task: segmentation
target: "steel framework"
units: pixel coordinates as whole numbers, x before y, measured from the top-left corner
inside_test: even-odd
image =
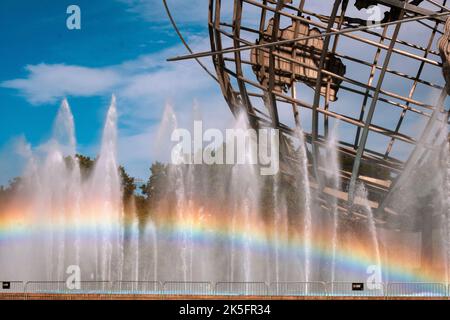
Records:
[[[173,24],[189,51],[189,55],[175,57],[167,60],[196,59],[219,84],[232,113],[236,115],[242,110],[248,113],[252,127],[276,127],[287,136],[295,137],[298,127],[302,126],[310,156],[310,171],[316,187],[324,197],[334,196],[338,198],[343,210],[351,214],[357,180],[363,181],[368,189],[372,204],[380,217],[393,212],[388,206],[392,196],[405,182],[408,175],[427,151],[441,147],[434,138],[436,123],[448,123],[448,108],[444,106],[447,95],[445,80],[442,74],[442,62],[436,42],[446,36],[444,26],[450,11],[446,6],[447,0],[419,0],[411,1],[389,0],[376,1],[360,0],[353,1],[343,0],[237,0],[233,1],[209,0],[208,28],[210,37],[211,51],[194,53],[184,40],[171,16],[165,0],[163,0]],[[351,169],[342,169],[340,173],[346,192],[331,190],[321,178],[322,168],[318,159],[326,144],[332,125],[337,119],[347,134],[338,140],[338,153],[351,160]],[[377,23],[357,17],[361,8],[376,8],[384,11],[384,18]],[[360,168],[365,164],[386,170],[391,178],[379,178],[362,174]],[[289,145],[282,139],[283,158],[291,160]],[[200,58],[211,57],[216,73],[210,71]],[[410,130],[412,123],[421,122],[427,123],[419,130]],[[332,66],[338,59],[344,66],[344,70]],[[428,97],[431,91],[437,96],[432,102]]]

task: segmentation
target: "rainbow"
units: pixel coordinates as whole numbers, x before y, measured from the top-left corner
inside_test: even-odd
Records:
[[[210,246],[215,243],[232,240],[236,247],[251,246],[252,253],[265,254],[276,249],[283,259],[303,259],[305,251],[305,242],[301,230],[292,231],[277,238],[274,232],[275,228],[272,224],[263,223],[257,219],[252,219],[244,223],[233,223],[233,219],[225,213],[213,214],[198,211],[191,208],[183,214],[183,220],[175,219],[170,215],[158,215],[155,221],[157,236],[166,240],[176,242],[187,233],[197,248]],[[50,232],[57,233],[63,233],[69,236],[77,235],[87,239],[98,231],[109,232],[124,227],[133,232],[137,232],[137,228],[132,228],[133,223],[132,219],[125,219],[125,223],[93,219],[101,208],[93,206],[84,210],[82,215],[76,219],[68,219],[51,223],[27,218],[27,206],[13,206],[0,212],[0,247],[24,240]],[[331,244],[331,231],[325,228],[318,232],[314,232],[310,250],[312,260],[323,261],[331,264],[334,254],[337,269],[349,273],[356,272],[365,273],[368,266],[375,265],[375,257],[369,253],[373,252],[369,238],[359,241],[348,241],[343,244],[338,245],[335,253]],[[440,283],[447,282],[446,276],[443,271],[439,272],[430,265],[424,266],[419,271],[417,267],[417,261],[399,251],[394,254],[389,255],[388,259],[382,259],[383,281],[408,282],[425,282]]]

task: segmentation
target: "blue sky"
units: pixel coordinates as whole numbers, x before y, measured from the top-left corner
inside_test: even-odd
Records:
[[[129,1],[79,0],[75,1],[51,0],[33,1],[1,0],[0,5],[0,38],[3,42],[0,57],[0,184],[19,174],[23,164],[15,151],[18,141],[27,141],[35,148],[50,138],[53,121],[62,99],[67,97],[75,119],[77,144],[79,152],[93,156],[97,153],[104,117],[112,93],[117,96],[119,116],[119,160],[133,175],[143,178],[147,177],[149,164],[160,156],[153,140],[160,121],[165,103],[170,102],[180,115],[181,123],[189,121],[194,101],[213,116],[210,124],[214,127],[214,119],[232,119],[217,87],[194,62],[169,63],[164,60],[169,56],[185,53],[168,20],[160,0]],[[179,0],[171,0],[170,5],[179,8],[173,12],[183,32],[197,50],[207,49],[206,16],[207,7],[203,0],[192,1],[188,4]],[[68,30],[66,26],[67,6],[77,4],[81,10],[81,30]]]
[[[178,122],[181,127],[192,128],[193,105],[198,106],[206,127],[223,129],[232,125],[232,117],[217,84],[193,61],[170,63],[165,58],[186,53],[169,22],[161,0],[79,0],[75,1],[55,0],[1,0],[0,5],[0,38],[2,42],[0,55],[0,184],[4,184],[14,176],[20,175],[24,162],[18,151],[27,142],[36,150],[50,138],[54,119],[62,99],[66,96],[74,114],[78,152],[94,157],[97,153],[104,119],[111,95],[116,94],[119,119],[118,159],[134,177],[146,179],[151,161],[167,159],[167,147],[155,140],[166,102],[172,104],[179,117]],[[168,0],[182,32],[195,51],[209,50],[209,39],[207,31],[207,0]],[[358,118],[360,104],[359,97],[340,91],[338,102],[332,105],[331,110]],[[358,47],[358,57],[372,60],[375,48],[340,37],[339,53],[352,56]],[[400,32],[400,39],[425,46],[430,29],[407,23]],[[377,109],[373,121],[377,125],[394,126],[402,110],[386,106]],[[390,63],[391,69],[415,75],[419,62],[395,54]],[[81,30],[68,30],[66,26],[67,6],[77,4],[81,10]],[[384,80],[384,87],[407,96],[411,84],[398,77],[390,75]],[[348,76],[366,82],[371,69],[346,61]],[[413,136],[418,136],[424,123],[416,119],[409,113],[401,132]],[[389,139],[378,134],[370,133],[367,147],[383,153]],[[425,80],[442,84],[443,80],[440,69],[426,65],[422,75]],[[413,98],[434,104],[436,93],[420,85]],[[332,1],[307,1],[310,11],[329,12]],[[259,11],[247,6],[243,24],[252,25],[259,23]],[[290,108],[280,107],[279,111],[281,120],[289,126],[293,120]],[[354,130],[344,123],[339,128],[341,137],[353,140]],[[406,155],[410,147],[396,142],[393,152],[394,156]],[[232,1],[223,3],[222,16],[231,17]],[[301,118],[307,131],[311,123],[309,113],[303,113]],[[369,13],[353,9],[348,14],[364,18]],[[313,92],[301,90],[306,100]]]

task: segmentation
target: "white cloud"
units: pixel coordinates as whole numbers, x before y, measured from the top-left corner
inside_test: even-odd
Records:
[[[119,134],[118,149],[119,161],[126,166],[130,173],[138,177],[146,177],[151,161],[168,159],[167,150],[158,150],[156,144],[158,127],[162,116],[165,103],[171,102],[178,117],[178,122],[181,127],[188,128],[192,125],[192,115],[193,101],[197,99],[206,127],[224,128],[231,122],[232,116],[224,100],[217,83],[209,77],[195,61],[167,62],[168,57],[185,53],[185,48],[180,45],[154,53],[141,56],[133,60],[100,68],[60,64],[42,64],[25,66],[28,73],[24,78],[8,80],[0,84],[1,86],[17,90],[32,105],[56,104],[64,97],[76,97],[102,96],[106,98],[113,93],[117,96],[119,116]],[[209,44],[208,38],[190,37],[195,51],[207,50]],[[78,151],[94,156],[99,150],[98,142],[88,145],[78,146]],[[205,63],[213,70],[209,59],[205,59]]]
[[[99,68],[60,64],[48,64],[30,65],[25,68],[28,72],[27,77],[3,82],[0,86],[15,89],[31,103],[35,105],[56,102],[64,96],[108,96],[113,93],[117,95],[121,126],[118,145],[120,162],[128,167],[133,175],[145,177],[151,161],[159,159],[162,152],[155,146],[158,125],[163,113],[164,104],[169,101],[173,104],[181,127],[189,128],[192,121],[192,102],[197,97],[205,122],[205,126],[223,129],[231,124],[232,116],[221,94],[219,86],[193,61],[187,61],[172,63],[167,62],[166,58],[187,53],[185,48],[180,45],[151,54],[145,55],[123,63]],[[173,13],[178,23],[207,27],[207,0],[184,1],[180,0],[168,0],[169,6],[174,9]],[[147,0],[138,1],[130,0],[121,0],[129,5],[130,10],[153,22],[167,22],[167,18],[161,1]],[[190,34],[189,39],[195,52],[209,50],[209,37],[196,37]],[[342,38],[339,49],[350,54],[354,51],[355,43]],[[259,24],[257,10],[247,6],[245,10],[245,18]],[[279,112],[281,117],[292,121],[291,109],[286,107]],[[325,10],[322,3],[311,2],[309,9],[320,12]],[[231,16],[232,3],[223,2],[224,17]],[[342,108],[347,106],[341,102],[347,101],[348,109],[353,108],[352,100],[341,97],[340,112],[345,113]],[[367,54],[371,48],[365,46],[359,49],[359,55]],[[82,147],[94,153],[99,149],[94,145]],[[203,59],[211,69],[210,58]],[[310,123],[308,114],[302,116]],[[347,74],[352,74],[351,65]],[[229,40],[224,46],[230,45]]]
[[[97,68],[73,65],[59,64],[48,64],[28,65],[24,68],[28,71],[27,77],[9,80],[0,83],[2,87],[18,90],[29,102],[35,105],[53,103],[66,96],[79,96],[84,97],[102,95],[110,95],[113,91],[121,98],[131,99],[135,102],[154,102],[160,98],[166,99],[172,97],[189,95],[195,92],[200,94],[209,86],[215,85],[204,71],[193,61],[170,63],[165,60],[170,56],[186,52],[184,48],[180,45],[151,54],[142,56],[134,60],[126,61],[120,64]],[[195,50],[206,50],[208,46],[208,38],[193,37],[192,41],[195,45]],[[151,99],[145,101],[141,99]]]
[[[104,93],[116,85],[119,81],[119,76],[114,70],[90,68],[79,66],[75,66],[60,64],[39,64],[37,65],[29,65],[25,67],[28,72],[28,77],[24,79],[18,79],[10,80],[0,83],[2,87],[10,88],[19,90],[21,93],[30,103],[35,105],[49,102],[53,103],[62,97],[67,96],[91,96]]]

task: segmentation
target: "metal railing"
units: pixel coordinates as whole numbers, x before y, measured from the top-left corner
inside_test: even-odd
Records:
[[[76,284],[68,284],[64,281],[0,281],[0,299],[96,299],[129,298],[140,295],[149,295],[158,297],[171,296],[223,296],[298,297],[322,297],[330,299],[341,297],[361,297],[384,298],[389,299],[414,297],[421,298],[437,298],[450,299],[450,286],[445,283],[405,282],[372,283],[332,282],[274,282],[270,283],[262,282],[193,282],[171,281],[164,282],[154,281],[82,281]]]
[[[267,296],[269,291],[266,282],[217,282],[215,288],[215,295],[232,296]]]
[[[65,281],[29,281],[25,283],[24,290],[25,299],[65,299],[63,298],[71,299],[78,298],[82,299],[88,297],[101,299],[109,297],[111,293],[112,282],[108,281],[82,281],[68,285]]]
[[[25,284],[21,281],[0,281],[0,295],[1,299],[7,300],[12,299],[20,299],[24,297],[25,288]]]
[[[163,286],[161,282],[155,281],[114,281],[112,287],[111,293],[114,295],[136,295],[140,294],[145,295],[161,295],[163,292]]]
[[[185,282],[167,281],[169,282],[164,282],[163,287],[163,295],[185,295],[200,296],[213,295],[214,293],[213,286],[211,282]]]
[[[449,288],[446,284],[442,283],[406,283],[397,282],[393,283],[387,283],[387,289],[386,296],[391,298],[398,297],[435,297],[449,297]]]
[[[342,282],[327,282],[327,290],[328,296],[333,297],[385,297],[385,292],[386,292],[384,283],[364,283]]]
[[[272,282],[269,286],[269,294],[272,296],[322,296],[327,294],[327,286],[325,282]]]

